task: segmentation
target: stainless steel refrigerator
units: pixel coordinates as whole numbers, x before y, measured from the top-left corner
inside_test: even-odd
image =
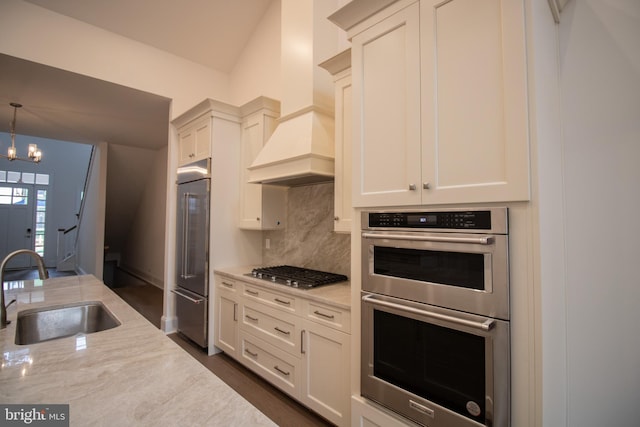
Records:
[[[202,347],[207,347],[208,337],[209,254],[210,202],[211,160],[207,159],[178,167],[177,190],[176,260],[176,286],[172,291],[176,296],[176,313],[178,320],[178,331]]]

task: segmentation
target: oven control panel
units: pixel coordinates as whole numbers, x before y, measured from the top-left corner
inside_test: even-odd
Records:
[[[461,230],[489,232],[506,232],[507,227],[506,220],[506,208],[488,208],[486,209],[464,209],[433,211],[393,211],[363,212],[362,223],[364,229],[382,228],[387,229],[436,230]]]

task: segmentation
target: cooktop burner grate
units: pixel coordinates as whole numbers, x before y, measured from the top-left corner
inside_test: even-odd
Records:
[[[340,282],[348,280],[347,276],[338,274],[309,269],[299,267],[284,265],[279,266],[274,266],[258,268],[253,269],[250,276],[293,287],[300,288],[312,288],[318,286]]]

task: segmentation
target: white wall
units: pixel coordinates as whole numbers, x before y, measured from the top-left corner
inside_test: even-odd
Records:
[[[542,318],[557,318],[566,321],[566,332],[548,322],[543,332],[543,344],[549,347],[546,352],[553,352],[554,343],[566,341],[566,355],[559,349],[566,370],[555,377],[545,365],[546,390],[552,390],[556,382],[561,388],[566,380],[566,399],[544,399],[545,426],[592,426],[625,427],[638,424],[638,401],[640,394],[640,277],[637,273],[640,259],[640,223],[636,218],[640,205],[640,168],[638,164],[640,157],[640,3],[636,0],[576,0],[568,3],[561,16],[559,39],[561,114],[563,126],[563,145],[558,152],[562,157],[562,180],[556,183],[564,195],[564,206],[558,206],[557,220],[564,224],[565,248],[542,244],[541,250],[565,257],[566,288],[552,291],[564,296],[565,305],[547,304],[542,307]],[[539,173],[544,173],[544,158]],[[556,159],[546,158],[552,164]]]
[[[69,228],[77,223],[76,218],[80,205],[80,195],[83,190],[86,175],[92,146],[48,139],[20,135],[16,135],[15,143],[19,156],[26,156],[28,144],[36,144],[43,152],[43,160],[39,164],[17,161],[11,162],[0,158],[0,170],[11,170],[16,171],[49,174],[51,183],[48,185],[45,238],[45,264],[50,268],[56,266],[57,244],[57,228]],[[6,133],[0,133],[0,152],[6,155],[6,150],[10,144],[10,135]],[[18,111],[17,120],[17,131],[20,124],[20,114]]]
[[[280,53],[281,35],[280,24],[281,20],[280,13],[280,0],[274,0],[255,30],[250,40],[245,47],[233,70],[230,75],[231,104],[240,106],[260,96],[266,96],[280,101],[281,88],[280,67]]]
[[[122,256],[122,267],[138,275],[159,287],[164,287],[165,260],[164,255],[165,235],[164,231],[165,225],[166,194],[167,190],[167,148],[153,152],[152,166],[149,175],[146,180],[146,184],[129,231],[127,240]]]
[[[0,52],[13,56],[152,93],[172,99],[172,119],[208,97],[229,103],[229,84],[227,75],[154,48],[20,0],[1,0],[0,5]]]
[[[84,209],[81,217],[78,234],[83,237],[78,241],[76,256],[77,271],[82,274],[92,274],[101,280],[103,275],[104,241],[105,213],[107,160],[107,143],[101,143],[95,146],[88,181]]]

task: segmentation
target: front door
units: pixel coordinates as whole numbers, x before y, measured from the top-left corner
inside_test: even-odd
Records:
[[[34,186],[20,183],[13,184],[9,183],[2,183],[0,186],[0,259],[2,259],[10,253],[19,249],[33,249],[34,242],[33,240],[34,230],[33,226],[34,216]],[[32,258],[27,255],[20,255],[12,259],[6,267],[14,269],[24,268],[28,268],[32,266]]]

